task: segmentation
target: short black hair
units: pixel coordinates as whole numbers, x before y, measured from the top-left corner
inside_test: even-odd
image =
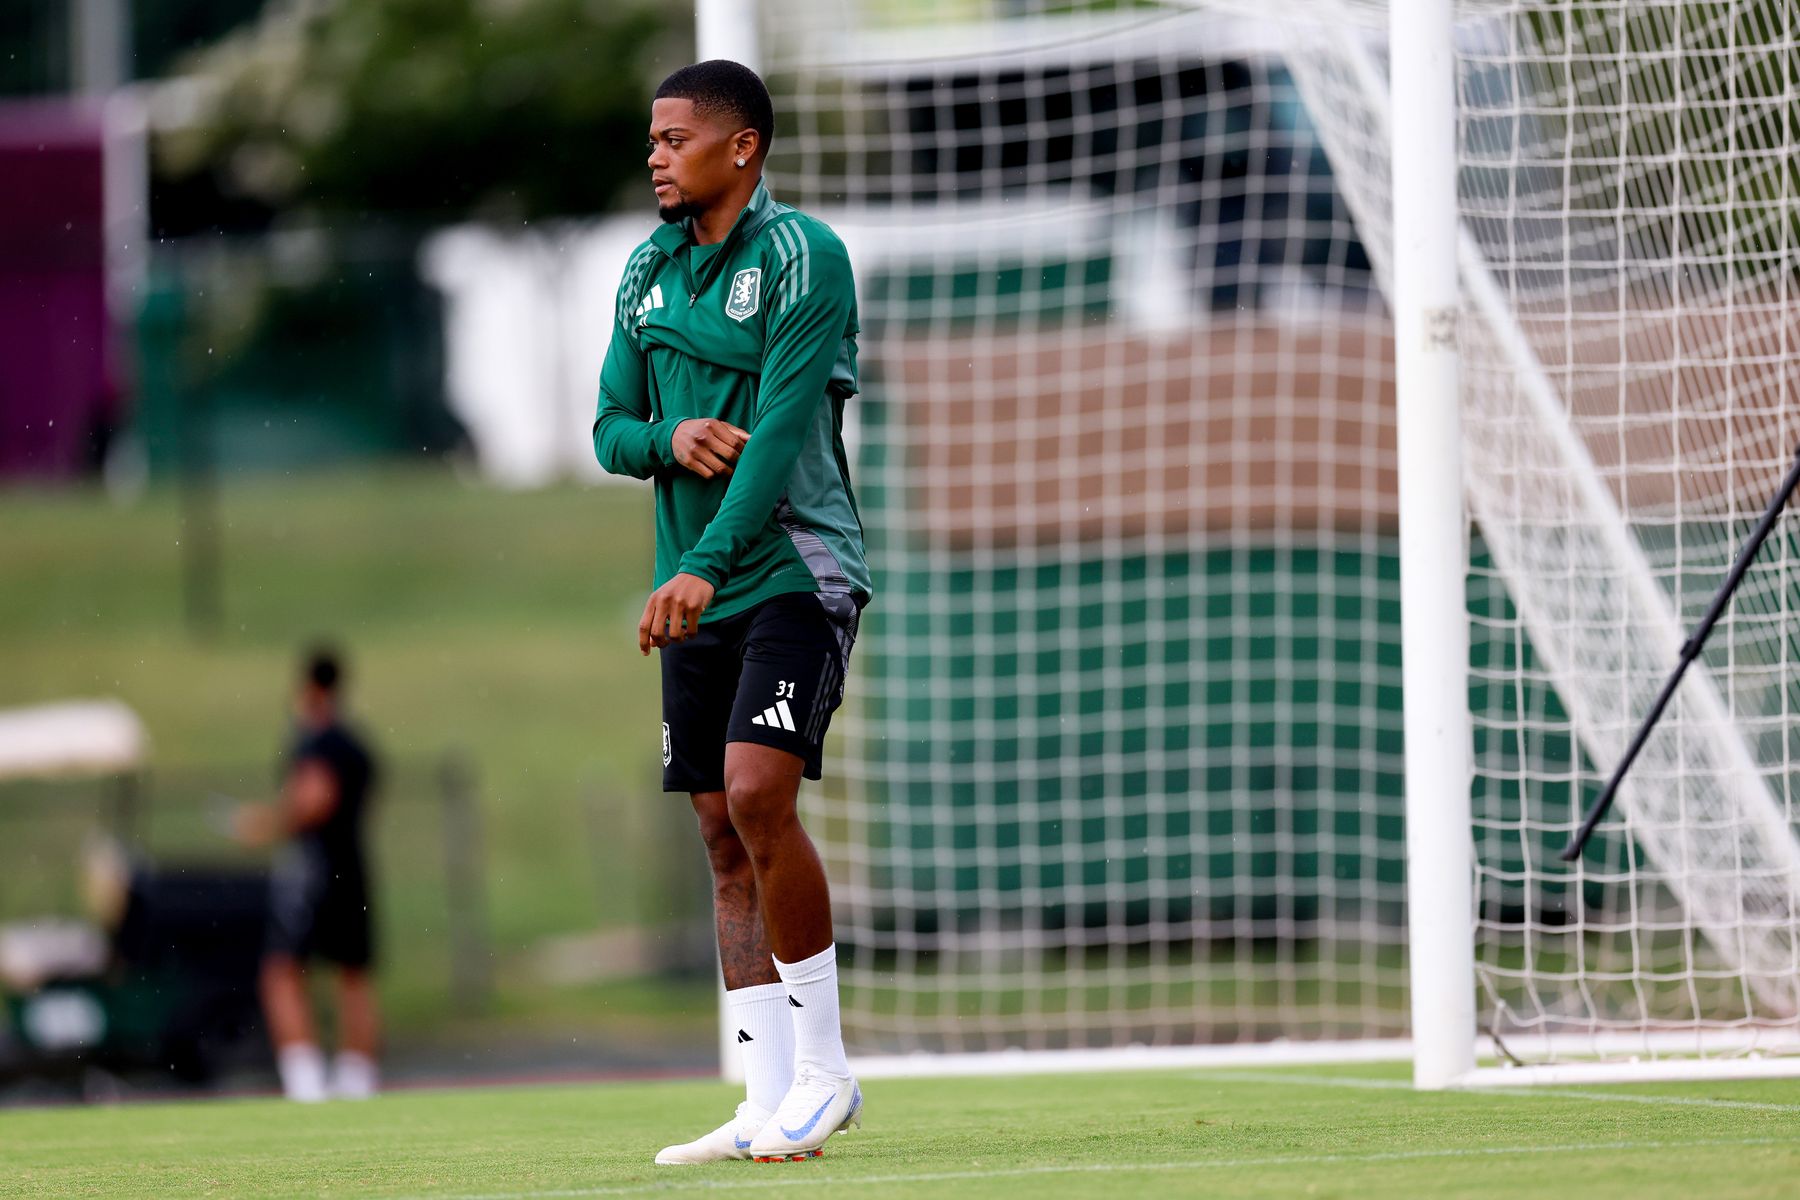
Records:
[[[655,99],[686,99],[693,103],[698,114],[704,117],[721,116],[737,123],[739,128],[752,128],[758,133],[761,149],[766,151],[774,135],[774,117],[772,101],[763,80],[750,68],[731,60],[713,59],[681,67],[665,78],[655,93]]]
[[[328,646],[320,645],[309,649],[304,656],[303,679],[327,693],[335,693],[343,676],[343,669],[340,656],[336,650]]]

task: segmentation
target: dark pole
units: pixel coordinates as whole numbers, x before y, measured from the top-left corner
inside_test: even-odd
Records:
[[[1800,447],[1796,447],[1794,461],[1703,617],[1681,649],[1679,663],[1665,684],[1605,787],[1585,816],[1579,829],[1559,856],[1563,862],[1571,862],[1578,859],[1594,830],[1609,810],[1619,787],[1658,722],[1691,663],[1697,658],[1714,626],[1722,615],[1746,572],[1774,527],[1795,488],[1800,485]]]
[[[461,1014],[483,1012],[491,995],[492,981],[483,867],[484,853],[474,766],[467,754],[459,750],[446,751],[439,768],[449,913],[451,994],[454,1009]]]
[[[179,496],[184,612],[191,636],[208,641],[218,633],[222,618],[216,470],[211,442],[210,412],[202,388],[190,382],[180,391],[180,437]]]

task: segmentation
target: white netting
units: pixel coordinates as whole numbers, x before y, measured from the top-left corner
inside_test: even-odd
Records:
[[[1480,538],[1470,564],[1476,768],[1477,950],[1483,1025],[1517,1055],[1710,1053],[1793,1048],[1800,969],[1795,911],[1800,859],[1792,828],[1794,532],[1783,522],[1636,767],[1612,820],[1580,866],[1565,868],[1555,854],[1625,748],[1789,460],[1796,428],[1786,409],[1797,52],[1792,4],[1607,3],[1486,5],[1458,31],[1466,482]],[[1390,268],[1384,106],[1368,83],[1379,53],[1323,42],[1293,59],[1337,161],[1371,161],[1371,169],[1340,172],[1379,270]]]
[[[1269,28],[1204,12],[1143,8],[1007,19],[996,6],[794,6],[772,9],[763,42],[784,125],[770,173],[777,193],[820,211],[847,236],[859,274],[865,324],[858,483],[881,592],[865,623],[840,763],[849,784],[808,813],[834,869],[849,1035],[858,1050],[965,1049],[1397,1034],[1404,1032],[1400,738],[1391,347],[1373,277]]]
[[[765,64],[783,121],[770,176],[777,192],[838,225],[857,261],[865,327],[858,482],[882,591],[866,622],[835,790],[810,809],[835,874],[849,1034],[860,1051],[1375,1036],[1406,1029],[1391,336],[1378,285],[1391,247],[1384,52],[1377,6],[1287,5],[1278,28],[1244,5],[1113,7],[973,0],[821,6],[774,0],[764,9]],[[1514,1044],[1526,1033],[1652,1034],[1734,1025],[1765,1046],[1795,1019],[1794,839],[1791,831],[1793,534],[1780,528],[1583,866],[1570,871],[1553,856],[1644,710],[1800,433],[1785,421],[1796,0],[1760,4],[1608,3],[1467,6],[1459,35],[1467,307],[1463,327],[1473,542],[1471,601],[1482,1020]]]
[[[1553,857],[1572,817],[1616,763],[1789,461],[1800,426],[1789,411],[1795,90],[1796,6],[1761,3],[1607,3],[1524,10],[1485,26],[1462,53],[1464,218],[1477,271],[1466,267],[1465,410],[1470,440],[1485,451],[1469,478],[1471,504],[1493,557],[1474,566],[1482,604],[1476,656],[1478,777],[1475,796],[1480,875],[1479,962],[1491,1026],[1516,1047],[1539,1052],[1538,1033],[1633,1034],[1646,1050],[1793,1046],[1800,1009],[1800,847],[1793,834],[1795,524],[1782,522],[1643,754],[1596,849],[1571,873]],[[1647,1034],[1734,1029],[1737,1038],[1657,1042]]]

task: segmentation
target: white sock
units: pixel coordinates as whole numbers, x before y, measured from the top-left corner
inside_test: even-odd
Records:
[[[334,1097],[352,1099],[366,1099],[374,1096],[378,1090],[378,1070],[376,1064],[370,1057],[355,1051],[340,1051],[334,1058],[330,1090]]]
[[[317,1046],[310,1043],[292,1043],[280,1048],[277,1055],[277,1063],[284,1094],[290,1100],[311,1103],[325,1100],[327,1095],[324,1057]]]
[[[730,990],[725,996],[731,1022],[736,1029],[745,1073],[747,1099],[768,1113],[773,1113],[792,1084],[795,1054],[795,1032],[785,987],[781,982]]]
[[[850,1073],[842,1041],[834,943],[813,956],[792,964],[773,960],[790,998],[790,1016],[794,1027],[796,1064],[811,1065],[833,1076],[847,1077]]]

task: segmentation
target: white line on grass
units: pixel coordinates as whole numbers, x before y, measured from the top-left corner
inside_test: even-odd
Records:
[[[1091,1163],[872,1175],[823,1173],[816,1168],[760,1168],[761,1178],[671,1180],[639,1184],[525,1192],[424,1194],[415,1200],[565,1200],[582,1197],[621,1196],[698,1191],[764,1190],[782,1188],[928,1183],[1040,1176],[1235,1169],[1292,1166],[1323,1166],[1572,1153],[1684,1150],[1704,1148],[1800,1145],[1797,1139],[1744,1138],[1653,1141],[1627,1141],[1462,1148],[1346,1154],[1298,1155],[1151,1163]]]
[[[1625,1103],[1800,1113],[1800,1104],[1727,1099],[1593,1091],[1548,1087],[1471,1089],[1464,1094],[1529,1096],[1534,1098],[1557,1097]],[[1319,1087],[1413,1091],[1413,1085],[1406,1080],[1234,1071],[1207,1071],[1194,1074],[1194,1079],[1257,1084],[1288,1084]]]

